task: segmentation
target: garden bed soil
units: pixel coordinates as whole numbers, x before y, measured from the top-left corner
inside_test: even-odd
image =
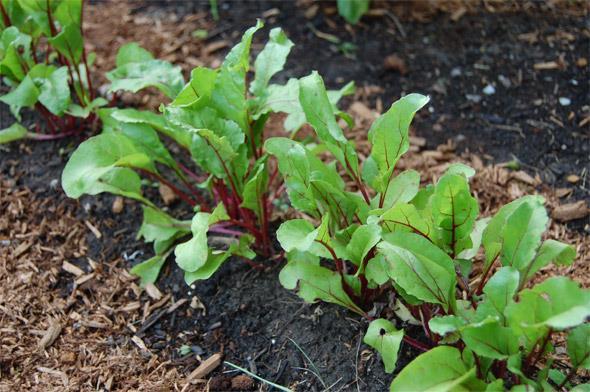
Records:
[[[366,323],[344,310],[328,304],[305,305],[296,295],[281,288],[277,278],[281,263],[269,262],[267,271],[256,272],[239,261],[231,260],[210,280],[187,288],[172,260],[165,267],[156,291],[141,290],[124,269],[152,254],[150,247],[134,239],[142,217],[139,205],[125,201],[122,213],[112,212],[113,197],[103,196],[68,201],[59,188],[60,172],[77,139],[56,142],[15,144],[0,148],[0,207],[16,213],[0,225],[0,267],[0,302],[3,320],[0,347],[0,388],[26,387],[32,390],[128,389],[179,388],[222,390],[243,390],[251,380],[223,365],[203,380],[189,380],[188,374],[202,361],[216,354],[269,380],[301,390],[323,390],[322,382],[336,390],[385,390],[393,376],[384,374],[378,355],[360,342]],[[362,91],[349,102],[372,108],[385,107],[403,91],[428,91],[439,78],[446,78],[446,94],[433,92],[433,111],[417,119],[416,138],[411,153],[399,165],[422,171],[427,182],[438,176],[451,161],[466,161],[479,170],[472,186],[482,205],[482,214],[489,215],[501,204],[535,190],[546,195],[550,210],[574,200],[589,200],[585,181],[589,156],[574,152],[587,147],[588,125],[576,126],[588,113],[584,106],[587,102],[588,70],[576,68],[570,60],[566,70],[539,72],[529,73],[534,59],[551,58],[565,47],[567,60],[579,55],[575,49],[588,44],[587,30],[580,18],[544,13],[531,20],[529,14],[464,16],[454,23],[445,14],[428,23],[402,21],[408,39],[401,39],[387,20],[374,20],[353,30],[358,59],[349,61],[306,28],[305,10],[288,3],[243,3],[222,3],[222,21],[215,27],[219,33],[209,42],[196,44],[193,49],[201,52],[218,38],[236,42],[236,34],[251,24],[248,19],[276,7],[280,8],[268,25],[282,25],[297,44],[288,64],[287,75],[301,76],[313,68],[319,69],[332,87],[354,78]],[[542,278],[559,272],[568,275],[588,288],[590,279],[587,219],[579,219],[567,225],[552,222],[549,235],[574,244],[580,256],[572,267],[544,269]],[[100,3],[88,10],[95,15],[109,11],[139,21],[158,19],[163,33],[184,34],[191,28],[214,26],[206,15],[184,24],[167,22],[169,9],[181,13],[186,4],[150,6],[121,14],[121,5]],[[556,106],[543,81],[549,74],[561,93],[571,95],[574,120],[552,130],[554,140],[526,126],[528,117],[550,124],[568,117],[565,107]],[[506,76],[520,68],[527,77],[519,87],[487,97],[480,93],[482,81],[502,69]],[[483,114],[501,113],[512,127],[517,122],[526,139],[482,122]],[[404,57],[410,71],[404,76],[382,67],[383,56],[395,52]],[[543,176],[543,169],[556,162],[565,165],[565,172],[579,173],[580,181],[573,185],[559,176]],[[136,26],[124,29],[111,18],[105,18],[105,25],[112,23],[110,35],[101,37],[101,42],[109,42],[109,36],[124,42]],[[523,147],[516,157],[528,164],[519,172],[488,164],[511,159],[516,146]],[[317,29],[332,33],[329,21],[338,19],[320,12],[310,19]],[[362,141],[370,115],[354,112],[360,125],[348,135]],[[58,321],[61,332],[43,351],[36,346]],[[512,39],[521,32],[539,31],[538,45]],[[575,40],[557,38],[547,45],[551,34],[576,29]],[[418,353],[402,345],[400,367]],[[81,269],[80,277],[62,269],[65,260]],[[206,64],[214,63],[222,53],[194,57]],[[478,104],[465,102],[465,91],[483,96]],[[449,72],[458,65],[463,70],[459,79],[448,79]],[[295,343],[313,360],[320,377],[311,373],[312,367]],[[448,35],[465,37],[466,46],[461,48]],[[495,44],[502,49],[489,59],[486,49]],[[157,103],[156,95],[146,95],[141,104]],[[10,124],[3,106],[0,128]],[[529,101],[543,96],[543,104],[533,108]],[[473,67],[473,61],[492,67],[485,70]],[[181,56],[182,45],[167,54]],[[564,197],[558,187],[573,189]],[[565,152],[554,143],[568,142]],[[539,154],[540,146],[550,150],[551,154]],[[528,113],[523,117],[510,117],[510,113]],[[411,335],[420,338],[420,331],[410,330]],[[570,83],[572,77],[581,83],[576,87]],[[91,17],[88,21],[98,27],[98,20]],[[393,29],[395,34],[375,32]],[[179,206],[174,213],[186,213]],[[533,179],[537,171],[542,181]],[[103,45],[93,41],[97,50]]]

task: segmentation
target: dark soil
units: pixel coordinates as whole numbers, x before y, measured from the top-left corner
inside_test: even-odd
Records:
[[[416,91],[432,95],[431,105],[416,123],[418,135],[425,137],[431,148],[452,138],[459,148],[478,152],[498,163],[518,158],[529,173],[539,173],[544,181],[556,187],[571,186],[564,178],[571,173],[583,178],[575,187],[573,198],[590,200],[586,178],[589,169],[590,137],[588,125],[579,128],[578,123],[590,113],[587,106],[590,99],[588,67],[578,68],[575,64],[578,57],[589,56],[588,20],[549,13],[466,15],[454,24],[444,14],[429,23],[401,21],[407,38],[403,38],[391,20],[384,18],[367,19],[351,32],[329,27],[328,18],[343,26],[338,16],[325,16],[321,11],[310,21],[293,2],[233,2],[220,3],[221,21],[218,26],[219,35],[233,42],[240,33],[270,8],[280,8],[280,13],[267,22],[267,27],[282,26],[296,44],[288,62],[286,76],[302,76],[317,68],[332,88],[351,80],[362,86],[378,85],[384,91],[373,99],[381,99],[385,108],[403,93]],[[209,280],[188,289],[173,262],[167,264],[158,285],[165,292],[172,292],[176,299],[197,297],[204,305],[206,312],[185,305],[182,312],[164,315],[140,335],[153,352],[160,352],[182,365],[195,360],[179,354],[178,349],[185,344],[204,359],[221,350],[227,360],[250,370],[270,381],[289,386],[300,385],[300,390],[323,390],[322,384],[316,376],[300,368],[311,368],[291,339],[297,343],[313,361],[326,385],[335,390],[381,391],[386,389],[393,376],[384,374],[378,355],[360,343],[367,324],[343,309],[327,304],[309,305],[281,287],[277,279],[279,264],[264,272],[255,272],[241,262],[231,260]],[[19,183],[29,187],[40,197],[64,199],[58,182],[68,154],[78,140],[71,139],[57,142],[13,144],[8,147],[0,146],[0,175],[10,178],[21,172]],[[131,264],[142,260],[141,254],[151,255],[150,247],[133,239],[142,219],[139,205],[127,203],[121,215],[111,213],[112,196],[82,198],[79,210],[80,217],[100,216],[102,237],[100,241],[89,233],[90,257],[100,262],[123,256]],[[138,7],[138,12],[152,13],[170,9],[183,15],[208,6],[189,2],[151,3],[148,7]],[[343,41],[356,44],[355,58],[348,58],[334,45],[315,36],[308,23],[321,31],[336,35]],[[382,59],[393,53],[404,59],[409,71],[404,75],[384,68]],[[568,65],[564,70],[534,71],[534,63],[556,60],[562,53]],[[212,389],[228,389],[228,379],[235,375],[227,366],[210,381]],[[538,31],[539,43],[530,44],[518,39],[518,34]],[[417,354],[404,345],[400,354],[400,368]],[[0,130],[11,123],[5,106],[0,105]],[[552,39],[560,30],[572,33],[574,40]],[[489,83],[495,86],[496,94],[486,95],[481,90]],[[557,97],[568,97],[571,101],[571,106],[561,107]],[[506,88],[498,79],[501,74],[511,81]],[[476,104],[467,94],[480,96]]]

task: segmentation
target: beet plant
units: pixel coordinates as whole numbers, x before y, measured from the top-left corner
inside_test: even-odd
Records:
[[[436,183],[420,188],[420,174],[413,170],[395,171],[396,163],[409,148],[408,130],[414,114],[430,100],[421,94],[406,94],[373,123],[368,133],[372,152],[363,162],[339,125],[320,76],[315,72],[300,80],[299,98],[307,120],[313,127],[321,143],[309,146],[287,138],[271,138],[266,143],[266,150],[277,158],[291,204],[303,217],[283,222],[276,235],[289,261],[279,274],[283,287],[297,290],[300,297],[309,302],[320,300],[341,305],[371,321],[363,341],[380,352],[387,372],[394,372],[402,340],[425,353],[404,368],[391,385],[391,390],[502,390],[507,387],[542,389],[567,387],[576,369],[590,367],[590,328],[584,323],[590,314],[590,293],[565,277],[554,277],[533,285],[531,281],[539,270],[551,263],[570,265],[575,257],[574,248],[551,239],[541,240],[549,220],[541,196],[526,196],[504,206],[492,218],[480,218],[478,201],[470,192],[469,181],[475,171],[464,164],[452,164]],[[387,301],[392,293],[399,317],[423,327],[428,343],[406,335],[390,320],[374,317],[374,303]],[[568,349],[572,368],[566,375],[553,366],[551,336],[564,332],[568,334]],[[344,185],[350,182],[356,184],[353,190]]]
[[[95,97],[90,71],[95,55],[87,54],[84,44],[82,24],[83,0],[1,0],[0,5],[0,75],[10,90],[7,94],[0,96],[0,101],[8,105],[13,115],[18,121],[0,132],[0,144],[24,138],[43,140],[55,139],[76,134],[93,126],[97,118],[94,112],[96,108],[108,104],[105,99]],[[21,118],[20,112],[22,108],[34,108],[44,118],[45,130],[38,123],[35,131],[30,131],[20,124]]]
[[[143,283],[155,281],[168,255],[174,253],[177,264],[184,270],[186,283],[209,278],[232,254],[257,267],[261,266],[251,261],[257,254],[269,259],[273,254],[269,223],[283,182],[275,166],[271,165],[264,149],[265,125],[271,113],[286,112],[285,127],[294,136],[306,120],[298,99],[299,81],[291,78],[285,85],[269,84],[272,77],[282,69],[293,44],[279,28],[272,29],[267,43],[254,62],[252,82],[248,83],[250,64],[250,48],[254,33],[262,27],[261,22],[247,30],[240,41],[227,55],[219,69],[199,67],[192,70],[190,80],[185,84],[180,68],[154,57],[136,44],[124,45],[116,58],[117,68],[107,74],[111,82],[111,90],[136,92],[147,87],[157,88],[172,100],[169,104],[160,106],[160,114],[132,109],[105,108],[98,111],[104,127],[102,134],[83,142],[72,155],[63,172],[62,185],[67,195],[74,198],[106,192],[138,200],[143,204],[143,222],[137,235],[154,244],[155,256],[134,267],[131,271],[140,276]],[[196,213],[191,220],[182,220],[172,216],[141,191],[145,180],[153,181],[169,188]],[[351,93],[353,86],[349,83],[341,91],[331,91],[331,105],[335,105],[342,95]],[[226,237],[226,247],[209,246],[208,239],[212,235]],[[174,153],[168,147],[173,145],[181,152]]]

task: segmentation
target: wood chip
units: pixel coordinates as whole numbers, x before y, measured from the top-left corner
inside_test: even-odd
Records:
[[[123,210],[124,204],[124,200],[121,196],[117,196],[114,200],[112,206],[112,212],[116,214],[120,214]]]
[[[102,237],[102,233],[91,223],[87,220],[85,220],[85,224],[91,231],[97,239],[101,239]]]
[[[197,368],[190,373],[186,380],[188,384],[191,380],[204,378],[206,376],[214,370],[220,365],[222,358],[221,353],[216,353],[211,356],[200,364]]]
[[[581,68],[583,68],[587,66],[588,64],[588,60],[586,58],[582,57],[581,57],[576,60],[576,65]]]
[[[186,298],[182,298],[173,304],[167,309],[166,313],[170,314],[171,313],[173,312],[188,301],[188,299]]]
[[[384,67],[386,70],[390,70],[399,72],[401,75],[405,75],[408,71],[408,69],[405,62],[402,58],[395,54],[394,54],[387,56],[384,60]]]
[[[422,137],[413,136],[409,136],[409,138],[410,144],[419,147],[425,147],[426,145],[426,139]]]
[[[23,242],[25,243],[21,243],[14,251],[14,257],[17,258],[29,250],[29,249],[32,245],[32,242]]]
[[[41,350],[44,350],[52,345],[60,334],[62,329],[60,323],[54,320],[47,329],[38,344],[38,348]]]
[[[552,217],[558,221],[565,222],[586,217],[590,214],[590,210],[584,200],[581,200],[577,202],[560,205],[555,208],[552,213]]]
[[[567,181],[573,184],[575,184],[580,181],[580,177],[574,174],[570,174],[572,175],[568,175],[566,178]]]
[[[58,376],[60,377],[64,386],[68,386],[69,382],[67,375],[64,372],[40,366],[36,369],[40,372]]]
[[[133,301],[135,302],[131,302],[122,307],[120,310],[124,312],[132,312],[136,310],[140,309],[141,305],[139,301]]]
[[[83,275],[84,271],[80,268],[75,265],[68,262],[69,261],[64,261],[62,265],[62,269],[78,277]]]
[[[94,278],[95,277],[95,273],[91,273],[78,277],[75,281],[76,285],[80,286],[81,285]]]
[[[178,198],[177,196],[171,188],[163,184],[160,184],[158,190],[159,188],[159,193],[165,205],[170,205],[174,203]]]
[[[150,352],[149,350],[141,338],[136,335],[134,335],[131,340],[137,345],[140,349],[141,350],[145,352]]]
[[[353,102],[350,107],[352,114],[364,120],[371,122],[377,118],[377,114],[369,108],[363,103],[358,101]]]
[[[230,42],[223,40],[220,41],[212,42],[205,47],[204,50],[205,55],[208,56],[217,51],[227,47],[230,46]]]
[[[152,283],[147,283],[144,288],[146,292],[152,299],[156,300],[156,301],[161,299],[162,298],[162,294],[160,290]]]
[[[464,16],[467,11],[467,9],[463,6],[462,6],[456,10],[452,13],[450,17],[453,22],[456,22],[460,20],[462,16]]]
[[[532,186],[538,185],[537,181],[531,176],[527,173],[521,170],[510,173],[512,178]]]
[[[573,192],[573,189],[571,188],[559,188],[555,190],[555,193],[556,197],[561,198],[565,197],[569,195]]]

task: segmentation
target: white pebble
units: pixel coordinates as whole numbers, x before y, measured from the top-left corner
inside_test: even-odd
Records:
[[[489,84],[483,89],[483,93],[487,95],[491,95],[495,94],[496,91],[494,86],[490,84]]]
[[[559,102],[561,105],[562,106],[569,106],[571,103],[571,99],[570,99],[566,97],[559,97]]]

